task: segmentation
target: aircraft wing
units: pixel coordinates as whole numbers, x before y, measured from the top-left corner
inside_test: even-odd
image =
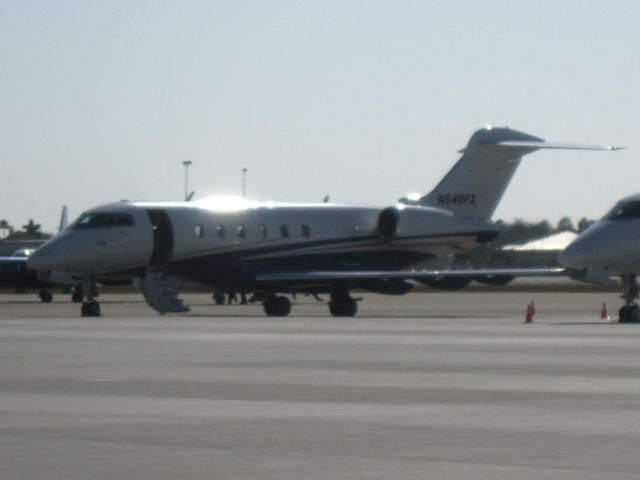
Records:
[[[268,272],[256,274],[256,281],[261,282],[328,281],[351,280],[390,279],[408,279],[460,277],[492,277],[503,276],[526,277],[546,277],[567,275],[567,269],[559,267],[554,268],[490,269],[433,270],[412,270],[390,271],[379,270],[373,271],[317,271],[295,272]]]

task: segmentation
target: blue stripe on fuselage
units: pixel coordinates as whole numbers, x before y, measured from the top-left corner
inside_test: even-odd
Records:
[[[391,242],[382,240],[377,234],[347,238],[340,238],[265,246],[239,246],[233,249],[224,248],[203,252],[189,257],[175,258],[169,263],[171,273],[202,283],[240,289],[251,289],[256,272],[301,271],[321,269],[342,270],[346,271],[388,269],[393,270],[402,269],[419,262],[434,258],[433,254],[402,249],[401,247],[391,250],[385,247]],[[393,242],[453,237],[478,237],[478,231],[453,234],[440,234],[400,237],[393,238]],[[301,250],[319,247],[327,247],[336,246],[337,250],[326,252],[305,252]],[[352,248],[360,242],[372,242],[366,246],[367,251],[357,251]],[[299,254],[291,253],[299,250]]]

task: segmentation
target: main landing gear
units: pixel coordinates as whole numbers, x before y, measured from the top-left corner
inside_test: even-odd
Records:
[[[40,300],[44,303],[49,303],[52,301],[53,297],[52,293],[47,289],[43,287],[40,289],[39,296]]]
[[[264,302],[263,306],[265,313],[269,316],[274,316],[283,317],[288,316],[291,310],[291,304],[290,300],[286,297],[282,296],[277,296],[273,295],[267,297]]]
[[[81,314],[84,317],[99,317],[101,313],[100,309],[100,305],[95,299],[98,294],[95,279],[92,278],[82,279],[82,291],[86,296],[86,300],[82,303]]]
[[[337,317],[352,317],[356,315],[358,309],[357,300],[351,297],[347,289],[334,289],[331,293],[331,298],[329,304],[329,309],[332,316]],[[288,316],[291,311],[291,302],[288,297],[271,294],[265,297],[263,304],[264,311],[268,316],[277,317],[283,317]]]
[[[621,277],[623,285],[623,293],[621,297],[625,300],[625,305],[620,308],[619,313],[619,323],[640,323],[640,308],[635,301],[639,298],[640,290],[636,274],[629,274],[627,275],[622,275]]]
[[[332,316],[337,317],[352,317],[356,315],[357,311],[357,301],[349,295],[348,290],[335,290],[331,292],[331,298],[329,304],[329,309]]]

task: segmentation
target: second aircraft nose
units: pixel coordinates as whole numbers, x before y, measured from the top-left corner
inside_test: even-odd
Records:
[[[27,263],[29,267],[35,270],[40,271],[47,271],[52,270],[52,265],[54,262],[55,258],[50,248],[45,244],[33,252],[29,257]]]
[[[56,271],[62,272],[66,270],[69,258],[73,254],[74,250],[68,243],[66,239],[68,235],[63,233],[51,239],[35,250],[28,260],[28,266],[33,269],[41,272]]]
[[[587,268],[587,262],[590,255],[581,245],[570,244],[564,251],[562,251],[559,257],[559,262],[565,267],[576,269],[582,269]]]

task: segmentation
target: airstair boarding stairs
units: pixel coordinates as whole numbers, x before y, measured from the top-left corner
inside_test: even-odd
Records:
[[[158,265],[147,267],[145,275],[141,280],[143,294],[149,306],[161,314],[168,313],[182,313],[189,312],[190,308],[183,304],[182,300],[178,298],[179,290],[183,283],[181,280],[173,279],[168,276],[166,266]]]

